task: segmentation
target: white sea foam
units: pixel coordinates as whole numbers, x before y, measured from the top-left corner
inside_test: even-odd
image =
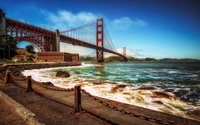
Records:
[[[185,77],[198,77],[198,75],[194,74],[190,74],[192,75],[185,75]]]
[[[52,69],[60,69],[58,68],[45,68],[47,69],[42,69],[26,70],[22,72],[25,76],[32,76],[33,79],[40,82],[51,82],[56,86],[64,88],[71,88],[78,84],[82,85],[82,88],[89,92],[93,95],[125,103],[155,110],[160,111],[162,111],[176,115],[186,116],[186,110],[192,110],[196,108],[176,98],[174,94],[169,92],[165,92],[161,89],[151,90],[142,90],[138,88],[140,87],[127,86],[119,88],[117,84],[114,84],[107,83],[99,84],[93,84],[93,82],[78,77],[77,75],[73,74],[68,78],[56,78],[55,76],[55,72],[52,72]],[[84,64],[81,66],[79,66],[79,68],[91,66],[95,66],[92,64]],[[147,83],[144,85],[151,85],[151,83]],[[124,83],[120,82],[118,84],[126,84]],[[137,77],[132,79],[137,80]],[[72,67],[65,67],[68,68],[74,68]],[[90,73],[86,75],[90,76]],[[100,66],[102,65],[97,65]]]
[[[173,74],[178,73],[178,71],[172,70],[173,71],[168,71],[168,73]]]

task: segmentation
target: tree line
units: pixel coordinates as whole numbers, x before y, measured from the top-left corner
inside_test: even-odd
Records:
[[[6,34],[2,34],[1,36],[0,34],[0,58],[6,58],[10,59],[12,57],[16,54],[15,50],[17,49],[17,41],[11,36]]]

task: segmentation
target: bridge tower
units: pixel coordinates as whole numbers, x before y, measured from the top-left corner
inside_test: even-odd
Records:
[[[5,14],[1,8],[0,10],[0,34],[6,34],[6,19]]]
[[[126,58],[126,47],[123,47],[123,54]]]
[[[123,54],[124,58],[123,61],[128,61],[127,57],[126,56],[126,47],[123,47]]]
[[[96,45],[103,48],[104,46],[104,42],[103,39],[104,41],[104,37],[103,22],[103,18],[100,18],[96,20]],[[96,61],[99,62],[104,62],[104,55],[103,50],[97,49],[96,52]]]

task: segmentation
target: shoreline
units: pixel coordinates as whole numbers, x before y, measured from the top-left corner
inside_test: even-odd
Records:
[[[121,104],[120,102],[112,101],[111,100],[103,99],[103,100],[106,100],[108,102],[116,103],[116,105],[122,105],[123,107],[127,107],[128,106],[128,107],[132,107],[133,106],[127,105],[127,104]],[[46,91],[45,93],[48,95],[50,93],[45,90]],[[138,107],[135,108],[138,110],[138,109],[142,109],[142,108]],[[182,118],[182,117],[177,119],[184,119],[185,122],[185,118]],[[149,111],[148,109],[143,109],[143,110],[148,110]],[[163,114],[158,112],[158,114]],[[168,116],[168,114],[164,114],[164,115],[167,115]],[[172,117],[176,117],[176,116],[172,116]],[[153,112],[150,110],[150,112]],[[129,119],[128,117],[127,119]],[[147,114],[149,114],[147,113]],[[20,83],[21,84],[21,83]],[[37,87],[36,88],[37,88]],[[40,90],[41,91],[41,90]],[[85,97],[84,97],[85,98]],[[123,105],[124,105],[124,106]],[[133,107],[134,107],[134,106]],[[160,116],[160,115],[159,115]],[[170,116],[170,115],[169,116]]]
[[[56,78],[54,74],[49,73],[52,69],[45,69],[42,72],[39,70],[30,71],[30,74],[34,80],[42,82],[50,82],[54,84],[55,86],[68,89],[69,88],[73,87],[76,85],[81,85],[84,90],[88,91],[92,95],[106,99],[116,101],[123,103],[128,104],[132,106],[136,106],[148,109],[173,115],[191,119],[198,120],[200,119],[200,116],[198,115],[199,109],[197,106],[199,103],[195,104],[195,102],[188,102],[181,100],[172,93],[168,92],[169,91],[164,91],[164,89],[160,89],[152,86],[138,86],[134,87],[130,85],[124,84],[116,85],[118,84],[113,84],[113,82],[98,82],[90,80],[85,79],[83,80],[78,77],[73,78],[73,75],[69,78]],[[46,77],[45,72],[48,72],[47,76]],[[56,71],[52,71],[55,72],[57,71],[53,68]],[[32,75],[31,72],[33,73]]]

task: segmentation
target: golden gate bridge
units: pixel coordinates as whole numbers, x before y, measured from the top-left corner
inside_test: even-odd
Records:
[[[60,42],[62,42],[74,45],[79,46],[95,49],[96,51],[96,61],[99,62],[103,62],[104,60],[104,52],[106,52],[117,55],[123,58],[124,61],[127,61],[126,55],[126,51],[125,46],[123,52],[124,53],[118,53],[110,37],[105,24],[103,18],[99,18],[84,25],[68,30],[62,31],[60,32],[57,28],[55,32],[39,27],[20,21],[6,17],[4,12],[0,9],[0,34],[6,34],[10,35],[20,42],[21,41],[26,41],[34,45],[40,51],[60,51]]]

